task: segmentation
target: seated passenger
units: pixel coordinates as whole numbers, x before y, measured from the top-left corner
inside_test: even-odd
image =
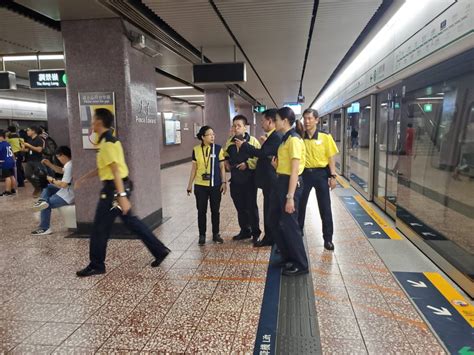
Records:
[[[16,182],[14,168],[15,170],[15,160],[11,145],[7,142],[6,137],[6,133],[4,130],[0,130],[0,176],[5,179],[5,192],[1,193],[0,196],[12,196],[16,193],[15,186]]]
[[[57,159],[63,164],[62,168],[53,164],[47,159],[43,160],[42,164],[48,167],[58,173],[63,174],[62,180],[57,180],[50,176],[47,177],[49,184],[42,192],[40,199],[35,203],[34,208],[37,211],[41,211],[41,220],[39,228],[31,233],[33,235],[48,235],[52,233],[50,226],[51,211],[55,208],[59,208],[73,203],[74,199],[74,194],[72,184],[72,168],[71,151],[69,147],[62,146],[57,149],[55,154]]]

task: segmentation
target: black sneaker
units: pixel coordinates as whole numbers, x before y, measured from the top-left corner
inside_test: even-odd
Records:
[[[12,189],[11,192],[12,194],[16,194],[17,193],[16,189]]]
[[[157,258],[151,263],[151,267],[158,267],[170,253],[171,251],[170,249],[166,248],[166,250],[161,256]]]
[[[232,239],[235,240],[239,240],[250,239],[252,237],[250,233],[239,233],[239,234],[233,237]]]
[[[36,230],[32,232],[31,231],[31,235],[48,235],[52,234],[52,232],[50,228],[46,229],[44,229],[40,228]]]
[[[47,202],[43,200],[38,200],[33,206],[34,211],[38,212],[42,210],[47,209],[49,206],[48,202]]]
[[[202,246],[205,245],[206,240],[206,236],[205,235],[201,235],[200,234],[199,239],[198,245]]]
[[[104,274],[105,274],[105,269],[96,269],[90,266],[87,266],[87,267],[81,270],[76,272],[76,275],[79,277],[87,277],[95,275]]]
[[[223,240],[220,235],[221,234],[215,234],[213,237],[213,242],[219,244],[223,244],[224,241]]]
[[[6,191],[2,193],[1,192],[0,196],[6,197],[13,196],[13,193],[11,192]]]

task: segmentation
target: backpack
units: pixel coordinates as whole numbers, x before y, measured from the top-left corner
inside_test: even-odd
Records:
[[[43,155],[51,161],[53,161],[55,157],[55,153],[58,147],[56,143],[52,138],[48,136],[45,140],[45,143],[43,151]]]

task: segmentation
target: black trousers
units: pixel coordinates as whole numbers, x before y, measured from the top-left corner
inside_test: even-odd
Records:
[[[22,155],[18,153],[16,155],[16,163],[17,177],[16,175],[18,187],[24,187],[25,173],[24,174],[23,163],[23,155]]]
[[[242,234],[251,235],[258,237],[261,233],[259,226],[259,216],[257,202],[257,189],[253,175],[246,183],[242,184],[235,183],[231,181],[230,188],[231,196],[238,214],[238,221],[240,228]]]
[[[212,224],[212,231],[213,235],[219,234],[220,228],[220,209],[221,197],[220,186],[210,187],[198,185],[194,185],[194,192],[196,199],[196,204],[198,212],[198,219],[199,235],[206,235],[208,201],[210,201],[211,216]]]
[[[279,207],[279,215],[277,220],[279,221],[279,228],[278,233],[275,234],[275,241],[281,253],[282,258],[286,261],[294,263],[298,267],[302,269],[308,269],[308,261],[304,245],[302,233],[298,221],[299,205],[303,187],[303,182],[301,178],[299,180],[299,185],[296,189],[294,196],[295,212],[291,214],[285,213],[285,208],[287,200],[286,196],[288,192],[289,176],[280,175],[278,179],[277,188],[277,193],[273,195],[275,196]]]
[[[309,196],[313,188],[315,188],[320,215],[322,222],[322,229],[324,241],[332,242],[333,234],[333,223],[331,207],[330,192],[328,181],[329,176],[326,168],[319,169],[304,169],[303,178],[304,186],[300,206],[299,225],[303,231],[305,221],[306,209]]]
[[[277,190],[275,185],[268,184],[267,186],[263,186],[262,190],[264,198],[264,225],[265,237],[269,242],[273,242],[275,240],[274,236],[278,227],[274,221],[278,221],[279,215],[279,205],[277,199],[272,203],[273,195],[277,194]]]
[[[101,193],[101,197],[97,207],[94,221],[93,230],[90,241],[90,266],[97,269],[105,270],[105,261],[107,244],[113,224],[116,218],[120,217],[127,228],[139,237],[153,256],[157,258],[166,253],[167,249],[163,243],[157,239],[150,229],[139,219],[129,211],[127,215],[123,215],[121,210],[117,208],[112,209],[113,205],[115,187],[113,181],[105,183]]]

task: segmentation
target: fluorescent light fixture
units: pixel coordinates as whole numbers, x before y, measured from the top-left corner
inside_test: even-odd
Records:
[[[318,109],[329,102],[334,96],[336,92],[340,91],[352,84],[348,80],[350,76],[364,68],[373,57],[375,53],[379,52],[381,47],[391,40],[392,36],[391,33],[395,33],[399,29],[407,26],[416,19],[418,14],[423,12],[430,3],[429,1],[406,0],[404,4],[399,9],[372,39],[352,61],[337,77],[321,95],[312,107]]]
[[[46,103],[35,102],[19,100],[1,99],[0,100],[0,107],[18,109],[40,110],[46,110]]]
[[[198,98],[205,97],[205,95],[201,94],[197,95],[175,95],[170,97],[177,98]]]
[[[387,106],[389,105],[386,103],[383,103],[380,105],[384,107]]]
[[[163,112],[163,115],[165,119],[171,119],[173,116],[173,112]]]
[[[192,103],[203,103],[206,101],[202,100],[199,100],[195,101],[189,101]]]
[[[365,106],[364,109],[371,109],[371,108],[370,104],[369,106]]]
[[[436,95],[445,95],[445,93],[443,92],[438,92],[440,93],[436,93]]]
[[[52,55],[39,55],[38,57],[35,55],[29,55],[13,56],[15,55],[9,56],[5,56],[3,57],[3,61],[7,62],[18,61],[35,61],[39,59],[40,60],[62,60],[64,59],[64,55],[60,54],[56,54]]]
[[[445,98],[441,97],[422,97],[420,98],[416,98],[416,100],[442,100]]]
[[[159,87],[155,89],[159,91],[168,90],[180,90],[189,89],[193,89],[193,87],[191,86],[181,86],[177,87]]]

